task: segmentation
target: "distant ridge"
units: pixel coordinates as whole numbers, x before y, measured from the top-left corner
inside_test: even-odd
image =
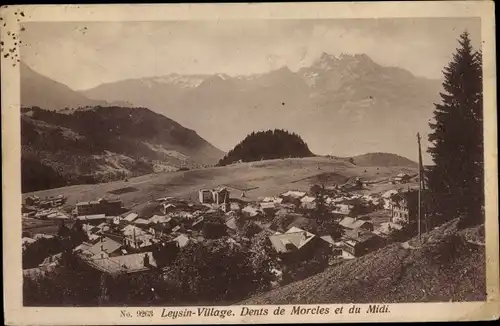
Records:
[[[213,146],[193,131],[164,116],[144,108],[108,107],[97,106],[72,110],[50,111],[34,107],[22,109],[21,120],[22,191],[26,192],[77,184],[96,183],[123,179],[128,177],[164,171],[174,171],[182,167],[189,168],[215,164],[223,156],[223,152]]]
[[[428,120],[432,117],[433,103],[440,101],[439,94],[442,88],[441,81],[418,77],[401,68],[381,66],[365,54],[335,56],[324,53],[309,66],[305,66],[296,71],[283,67],[264,73],[242,76],[232,76],[221,74],[190,75],[174,74],[125,80],[105,84],[80,92],[88,98],[110,101],[126,101],[166,115],[186,127],[195,130],[218,148],[234,148],[235,140],[241,140],[252,131],[279,128],[293,131],[301,136],[314,153],[331,153],[333,148],[336,155],[349,156],[358,153],[382,152],[395,153],[412,158],[415,133],[420,132],[424,138],[429,129]],[[352,144],[356,144],[355,153]]]
[[[38,107],[47,110],[52,110],[56,111],[68,108],[76,108],[88,106],[115,106],[128,107],[132,106],[128,101],[116,100],[111,101],[90,99],[83,94],[74,90],[63,84],[53,80],[37,72],[21,61],[20,68],[20,77],[21,107]]]
[[[418,166],[418,163],[411,160],[405,157],[396,154],[388,153],[374,152],[376,153],[368,153],[352,157],[354,164],[362,166],[384,166],[388,167],[393,166],[404,166],[413,167]]]

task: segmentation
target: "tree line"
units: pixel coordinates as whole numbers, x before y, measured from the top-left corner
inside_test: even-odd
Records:
[[[296,158],[313,156],[306,143],[298,134],[279,129],[265,131],[253,132],[247,136],[231,150],[219,161],[218,165],[222,166],[234,163],[239,161],[246,162],[282,158]]]

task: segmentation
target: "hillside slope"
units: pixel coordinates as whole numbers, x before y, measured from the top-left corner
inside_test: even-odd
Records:
[[[332,154],[342,156],[350,156],[360,152],[385,151],[415,158],[415,133],[420,132],[424,139],[428,128],[428,119],[432,117],[433,103],[439,101],[440,82],[418,77],[403,69],[381,66],[363,54],[337,57],[324,53],[310,66],[293,71],[285,67],[265,73],[246,76],[210,75],[172,75],[120,81],[101,85],[82,93],[89,98],[112,101],[123,100],[163,113],[187,127],[195,130],[206,139],[221,149],[228,150],[235,146],[235,140],[240,140],[253,131],[274,128],[293,130],[307,142],[312,152],[319,154]]]
[[[485,247],[467,242],[481,237],[484,244],[484,225],[471,229],[459,231],[457,227],[458,220],[453,220],[423,236],[424,245],[419,249],[404,249],[400,243],[395,243],[370,254],[328,269],[322,273],[251,298],[240,303],[247,305],[278,304],[362,303],[446,302],[451,301],[481,301],[486,299],[485,274]]]
[[[352,157],[355,164],[361,166],[397,166],[404,167],[406,166],[411,167],[415,167],[419,164],[405,157],[398,155],[390,153],[368,153]]]
[[[90,99],[80,93],[73,90],[67,86],[42,75],[38,73],[25,64],[21,62],[20,67],[20,75],[21,107],[28,107],[36,106],[44,109],[53,110],[58,110],[66,108],[75,108],[89,106],[109,106],[114,105],[127,106],[131,106],[130,104],[120,100],[114,101],[96,100]]]
[[[26,108],[22,110],[21,123],[23,192],[62,186],[72,184],[106,181],[126,176],[145,174],[165,170],[175,170],[181,166],[190,167],[216,163],[223,153],[200,137],[196,133],[161,115],[144,108],[102,107],[89,108],[57,112],[44,110],[37,108]]]

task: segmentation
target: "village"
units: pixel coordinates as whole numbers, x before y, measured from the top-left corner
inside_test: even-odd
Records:
[[[357,178],[353,178],[344,184],[322,185],[322,203],[318,204],[318,194],[313,192],[320,185],[313,185],[310,192],[290,190],[273,197],[264,197],[254,201],[247,198],[244,191],[236,191],[222,185],[213,189],[199,189],[197,202],[193,202],[173,197],[156,198],[156,212],[150,216],[142,216],[138,213],[125,208],[120,200],[99,198],[94,201],[76,203],[70,215],[60,209],[66,200],[64,196],[50,198],[26,197],[23,207],[23,217],[44,220],[59,220],[58,234],[23,234],[22,245],[24,251],[41,239],[63,238],[76,228],[85,235],[81,237],[81,243],[74,243],[73,253],[90,268],[112,275],[138,273],[161,268],[152,255],[153,248],[160,246],[180,250],[192,243],[203,243],[225,236],[228,242],[238,245],[250,241],[255,234],[266,232],[269,243],[278,261],[285,263],[290,257],[307,262],[315,252],[326,248],[332,264],[343,260],[354,259],[386,245],[390,240],[390,235],[416,222],[418,192],[409,186],[403,190],[392,189],[382,193],[363,194],[359,192],[370,185]],[[311,228],[311,215],[317,209],[322,204],[328,211],[329,218],[337,221],[342,231],[341,237]],[[62,251],[44,258],[38,266],[24,269],[24,276],[33,277],[55,269],[61,263]],[[386,184],[405,184],[410,182],[412,177],[404,172],[388,180]],[[272,271],[279,279],[281,272],[279,268]]]

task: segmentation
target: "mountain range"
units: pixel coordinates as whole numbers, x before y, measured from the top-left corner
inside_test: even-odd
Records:
[[[368,152],[390,152],[416,159],[416,133],[420,132],[425,138],[435,102],[439,100],[440,81],[415,76],[404,69],[381,66],[364,54],[334,56],[324,53],[309,66],[293,71],[285,67],[266,73],[243,76],[231,76],[224,74],[202,75],[182,75],[173,73],[169,75],[125,80],[105,84],[80,92],[88,98],[103,101],[125,101],[138,106],[143,106],[162,114],[197,132],[211,143],[224,150],[229,150],[250,132],[276,128],[288,130],[299,134],[308,144],[314,153],[351,156]]]
[[[119,179],[153,172],[177,170],[182,167],[189,168],[215,164],[225,154],[193,131],[162,115],[145,108],[135,107],[123,101],[94,100],[38,73],[23,63],[21,69],[21,150],[22,192],[59,187],[72,184],[100,182]]]

